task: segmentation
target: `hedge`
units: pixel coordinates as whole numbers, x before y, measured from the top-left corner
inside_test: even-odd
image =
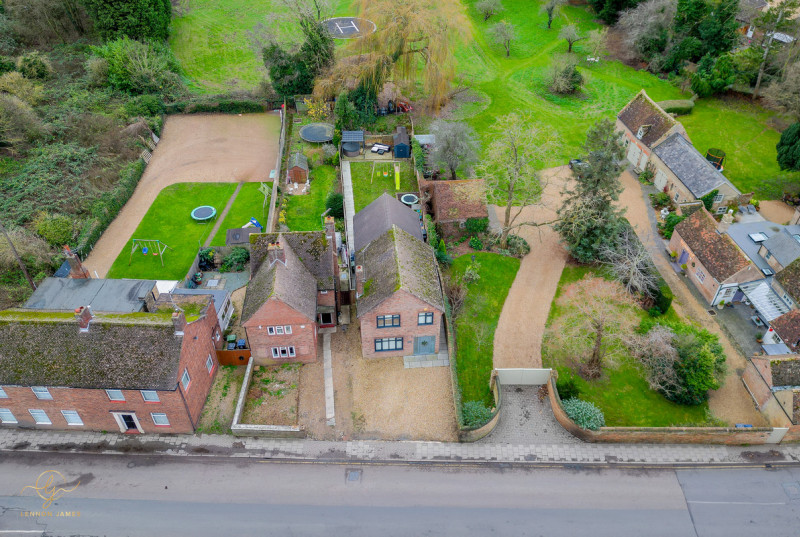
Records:
[[[654,299],[654,306],[659,310],[662,315],[667,313],[673,299],[673,294],[670,288],[664,279],[660,275],[657,282],[658,286]]]
[[[691,113],[694,106],[694,102],[690,100],[667,100],[656,103],[667,113],[673,113],[677,115],[686,115]]]
[[[252,99],[208,98],[201,98],[175,102],[165,106],[165,114],[188,113],[226,113],[230,114],[249,113],[257,113],[270,111],[280,106],[282,102],[269,102]]]

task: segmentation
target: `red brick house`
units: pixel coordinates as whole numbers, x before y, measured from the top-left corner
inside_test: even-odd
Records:
[[[433,251],[428,245],[396,226],[392,226],[388,231],[356,252],[357,315],[361,326],[362,353],[365,358],[376,358],[413,355],[430,355],[438,353],[443,332],[443,319],[444,303],[438,268]]]
[[[319,328],[336,327],[338,304],[337,296],[339,272],[335,246],[335,235],[332,218],[327,218],[325,232],[268,233],[252,236],[253,250],[251,257],[251,280],[248,286],[242,310],[242,325],[245,329],[253,358],[258,365],[292,362],[315,362],[317,354],[317,336]]]
[[[0,423],[5,427],[107,431],[120,431],[126,433],[190,433],[195,430],[218,367],[214,345],[220,335],[216,312],[210,296],[176,298],[176,305],[190,311],[188,323],[184,311],[151,313],[93,314],[90,306],[79,308],[75,313],[50,311],[8,310],[0,312]]]
[[[475,179],[471,180],[450,180],[422,181],[420,188],[427,193],[430,199],[429,204],[431,214],[441,234],[449,238],[459,238],[465,234],[465,222],[471,218],[488,218],[486,199],[485,184],[483,179]]]
[[[672,134],[678,132],[688,139],[686,132],[682,125],[650,98],[645,91],[641,90],[620,112],[617,117],[616,128],[622,132],[627,159],[637,171],[643,171],[649,161],[653,148]]]

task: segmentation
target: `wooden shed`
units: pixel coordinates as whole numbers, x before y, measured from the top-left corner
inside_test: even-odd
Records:
[[[411,154],[411,149],[409,136],[406,127],[397,127],[396,132],[393,136],[393,149],[395,158],[410,158]]]
[[[287,167],[287,178],[288,182],[301,183],[306,183],[308,180],[308,176],[309,170],[308,161],[305,155],[300,152],[295,152],[290,155]]]

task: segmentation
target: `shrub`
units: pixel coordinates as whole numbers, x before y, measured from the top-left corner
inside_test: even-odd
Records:
[[[339,166],[339,152],[335,146],[331,144],[325,144],[322,146],[323,152],[323,163],[333,166]]]
[[[657,103],[665,112],[679,115],[686,115],[692,113],[694,106],[694,101],[686,99],[688,100],[672,100],[662,101]]]
[[[0,144],[10,146],[15,148],[25,143],[30,142],[42,134],[43,128],[40,121],[30,106],[15,96],[0,94]]]
[[[465,223],[465,227],[468,234],[472,236],[481,234],[486,232],[488,228],[489,222],[488,218],[468,218]]]
[[[250,258],[250,253],[248,249],[241,247],[234,247],[231,252],[231,253],[224,257],[220,268],[220,272],[241,272],[245,267]]]
[[[215,252],[214,248],[206,247],[200,249],[199,254],[198,266],[199,270],[204,271],[209,271],[215,269]]]
[[[580,427],[584,429],[597,430],[605,425],[604,413],[592,403],[575,398],[572,398],[562,401],[563,409],[570,418],[573,421]]]
[[[658,282],[658,287],[655,293],[654,300],[654,307],[662,314],[666,314],[670,306],[673,299],[673,295],[671,289],[663,278],[659,277]]]
[[[229,98],[218,96],[204,96],[186,100],[179,101],[165,105],[165,110],[166,114],[183,113],[226,113],[230,114],[259,113],[267,111],[267,107],[262,103],[256,100],[244,98]]]
[[[86,61],[85,66],[88,82],[91,87],[102,87],[108,84],[109,66],[109,62],[104,58],[96,56],[92,56]]]
[[[44,80],[52,76],[53,72],[52,66],[46,56],[37,51],[33,51],[19,57],[17,61],[17,70],[25,77],[29,79],[37,79]]]
[[[480,263],[476,260],[470,263],[465,269],[462,279],[464,284],[468,285],[480,279],[479,268],[480,270]]]
[[[486,407],[485,403],[481,401],[469,401],[462,404],[462,414],[465,427],[470,428],[478,428],[486,424],[492,418],[492,413],[490,409]]]
[[[507,238],[507,242],[508,250],[512,256],[520,258],[530,253],[531,248],[527,241],[519,235],[509,234]]]
[[[469,246],[474,249],[477,250],[483,250],[484,246],[482,241],[477,237],[474,236],[469,239]]]
[[[329,215],[339,219],[344,218],[344,201],[343,194],[335,192],[331,192],[328,196],[326,200],[326,208],[329,209]]]
[[[172,13],[170,0],[83,0],[83,4],[86,8],[94,24],[95,29],[103,40],[110,40],[123,37],[138,39],[166,40],[168,36],[171,17]]]
[[[670,205],[671,201],[671,197],[667,193],[661,192],[650,195],[651,201],[652,206],[657,209]]]
[[[53,252],[44,240],[22,227],[13,227],[8,229],[8,235],[18,254],[24,261],[30,273],[35,273],[49,265]],[[0,273],[6,276],[14,272],[20,272],[18,263],[5,238],[0,241]]]
[[[59,247],[71,243],[74,238],[74,228],[73,221],[70,217],[63,215],[52,215],[45,213],[41,213],[35,222],[37,235],[38,234],[52,246]]]
[[[421,145],[414,139],[412,142],[412,151],[414,158],[415,169],[420,173],[424,173],[425,157],[423,149]]]
[[[156,95],[139,95],[130,100],[125,103],[125,112],[129,117],[152,116],[157,116],[163,113],[164,109],[164,104],[160,97]]]
[[[578,398],[580,394],[580,390],[574,378],[570,377],[566,377],[557,379],[556,387],[560,398],[563,401],[571,399]]]
[[[714,199],[718,193],[718,189],[715,189],[700,198],[704,205],[706,210],[711,211],[714,203]]]
[[[33,106],[42,101],[44,93],[41,85],[24,77],[18,72],[14,71],[3,74],[0,78],[0,92],[5,92],[18,98],[26,103]]]
[[[444,251],[436,250],[435,255],[437,262],[446,267],[452,264],[453,258],[448,254]]]
[[[91,48],[95,55],[104,59],[108,62],[108,83],[116,89],[136,94],[157,94],[174,97],[182,92],[183,86],[178,74],[180,70],[178,63],[167,46],[163,43],[153,42],[145,44],[126,37],[109,42],[102,46]]]
[[[2,74],[13,71],[15,70],[16,66],[15,62],[12,59],[0,56],[0,74]]]
[[[674,213],[672,213],[666,217],[664,223],[658,225],[659,229],[664,237],[665,239],[670,239],[673,233],[675,226],[685,219],[686,217],[682,215],[678,215]]]

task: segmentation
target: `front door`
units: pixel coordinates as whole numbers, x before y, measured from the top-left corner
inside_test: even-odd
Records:
[[[143,432],[140,428],[134,413],[121,412],[117,413],[115,411],[114,416],[120,428],[120,431],[124,433],[139,433]]]
[[[630,163],[637,167],[638,167],[641,154],[641,150],[635,143],[631,143],[628,150],[627,157]]]
[[[656,172],[654,183],[655,187],[662,193],[667,183],[667,176],[661,169]]]
[[[333,313],[318,313],[318,321],[321,326],[330,326],[334,324],[333,317]]]
[[[678,264],[681,265],[685,264],[688,260],[689,256],[688,252],[686,250],[682,250],[681,254],[679,258]]]
[[[436,336],[423,336],[421,337],[415,337],[414,344],[414,355],[421,355],[434,354],[436,345],[435,344]]]

